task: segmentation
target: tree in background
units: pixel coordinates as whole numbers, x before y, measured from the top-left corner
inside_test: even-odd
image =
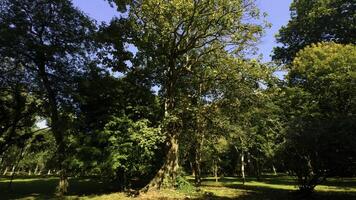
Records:
[[[0,64],[0,111],[0,158],[2,157],[3,153],[7,151],[10,146],[15,144],[20,141],[25,140],[31,137],[32,129],[35,123],[36,119],[36,113],[39,114],[39,107],[40,102],[32,95],[27,91],[26,81],[23,78],[22,74],[17,70],[16,65],[15,66],[5,61],[7,59],[1,59],[2,64]]]
[[[290,8],[291,12],[291,19],[286,26],[281,28],[277,37],[277,42],[283,45],[280,47],[275,47],[273,59],[281,61],[284,63],[291,63],[296,55],[298,51],[311,44],[324,41],[333,41],[337,43],[346,44],[350,43],[355,44],[356,40],[355,34],[356,30],[355,16],[356,4],[354,0],[294,0]]]
[[[72,106],[71,102],[72,98],[71,91],[74,85],[74,77],[79,74],[83,69],[90,44],[88,37],[92,32],[95,27],[89,19],[72,5],[71,1],[65,0],[56,1],[52,0],[41,1],[19,0],[6,0],[0,2],[0,47],[1,45],[0,53],[1,57],[13,60],[21,66],[24,71],[23,76],[30,80],[26,83],[29,88],[29,92],[33,93],[43,102],[44,110],[44,116],[48,118],[49,123],[57,144],[57,160],[60,171],[60,180],[58,190],[60,194],[66,193],[68,184],[65,163],[66,161],[66,133],[69,129],[67,121],[71,116],[69,111]]]
[[[285,91],[286,95],[284,112],[288,115],[286,127],[286,141],[284,145],[284,150],[286,166],[297,176],[300,190],[308,193],[312,191],[316,185],[321,183],[326,177],[333,176],[347,176],[354,175],[356,156],[355,148],[356,142],[355,133],[356,129],[355,125],[356,101],[355,92],[356,49],[354,45],[346,45],[331,43],[319,43],[307,47],[299,52],[291,65],[289,74],[287,75],[288,87]]]
[[[76,152],[73,158],[73,166],[79,174],[86,175],[98,175],[103,179],[109,179],[118,183],[122,188],[133,187],[138,187],[131,182],[132,179],[139,179],[140,185],[148,180],[160,161],[157,156],[162,145],[161,136],[158,126],[160,122],[160,108],[157,96],[156,97],[151,89],[150,84],[145,81],[141,72],[136,70],[132,72],[129,68],[123,77],[114,77],[104,70],[92,65],[87,74],[80,78],[78,89],[75,99],[78,106],[76,122],[77,133],[74,137],[72,145]]]

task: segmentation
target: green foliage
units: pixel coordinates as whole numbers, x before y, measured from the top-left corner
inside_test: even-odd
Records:
[[[356,31],[355,18],[355,13],[356,5],[354,0],[316,0],[312,1],[308,0],[294,0],[290,8],[291,12],[291,19],[287,25],[281,28],[277,37],[277,41],[282,44],[282,47],[276,47],[274,51],[274,59],[279,60],[285,63],[289,63],[292,62],[298,51],[311,44],[324,41],[326,42],[331,41],[344,44],[349,44],[347,43],[355,44],[356,42],[354,35]]]
[[[287,97],[285,107],[288,121],[286,129],[285,158],[288,168],[296,174],[299,180],[300,189],[310,191],[327,177],[337,175],[342,176],[354,174],[355,152],[355,111],[355,80],[351,73],[356,69],[355,61],[356,49],[354,45],[344,45],[332,43],[320,43],[306,48],[299,52],[292,65],[291,70],[288,76],[289,88],[287,88],[285,93]]]
[[[189,194],[189,193],[193,193],[195,190],[195,188],[192,183],[187,180],[186,177],[179,175],[178,177],[177,175],[176,183],[176,187],[179,191]]]
[[[160,145],[164,142],[165,138],[161,133],[159,128],[150,127],[148,120],[140,120],[135,122],[126,117],[120,118],[113,118],[105,127],[103,131],[98,132],[99,136],[99,146],[105,145],[105,149],[103,149],[101,153],[104,158],[103,163],[101,163],[101,175],[112,176],[121,179],[127,179],[122,181],[127,181],[128,178],[141,177],[152,172],[154,165],[152,165],[155,158],[155,153],[160,149]]]
[[[269,171],[275,166],[281,171],[287,170],[298,177],[300,189],[310,191],[328,176],[355,176],[355,128],[356,60],[354,17],[355,4],[350,1],[334,0],[294,1],[291,7],[292,18],[288,25],[282,28],[277,39],[283,46],[275,48],[275,58],[288,65],[289,72],[285,81],[279,80],[272,74],[278,67],[250,58],[266,24],[260,23],[261,17],[254,0],[202,0],[198,1],[174,0],[127,1],[107,0],[111,4],[115,3],[121,15],[111,21],[109,25],[103,24],[97,27],[90,18],[77,9],[70,0],[20,0],[2,0],[0,5],[0,162],[7,171],[14,166],[22,174],[26,171],[56,170],[64,186],[67,175],[100,177],[101,181],[114,181],[122,189],[142,187],[150,181],[149,187],[174,186],[183,193],[194,194],[194,188],[179,170],[194,173],[196,186],[202,186],[202,176],[213,174],[217,176],[238,175],[240,166],[246,166],[246,173],[261,178],[264,171]],[[37,119],[47,119],[48,130],[40,130],[33,125]],[[264,186],[268,183],[253,182],[245,184],[249,187]],[[334,41],[343,44],[327,43],[314,43],[320,41]],[[202,198],[214,197],[212,193],[207,193]],[[289,189],[293,187],[291,183],[281,189]],[[128,47],[136,48],[135,52],[130,52]],[[222,186],[227,179],[220,178]]]

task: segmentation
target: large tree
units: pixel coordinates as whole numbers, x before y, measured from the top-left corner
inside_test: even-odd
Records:
[[[176,178],[178,167],[178,155],[179,139],[182,128],[182,120],[180,116],[184,104],[182,100],[188,96],[186,90],[189,79],[197,75],[197,70],[201,71],[214,65],[204,65],[204,61],[211,56],[224,52],[220,56],[228,55],[241,56],[250,45],[261,35],[262,27],[248,20],[259,18],[259,13],[254,5],[254,1],[246,0],[236,0],[232,1],[218,0],[188,1],[178,0],[172,1],[155,0],[151,1],[130,1],[129,6],[128,20],[132,26],[131,42],[138,49],[133,66],[146,68],[150,70],[154,83],[159,86],[165,113],[162,130],[167,137],[167,151],[165,161],[161,168],[148,186],[148,188],[159,188],[164,185],[172,186]]]
[[[0,2],[0,56],[8,58],[15,61],[19,64],[13,67],[20,67],[24,69],[23,75],[27,78],[28,82],[26,83],[30,92],[42,99],[45,110],[44,115],[47,117],[58,147],[57,150],[57,158],[60,174],[59,193],[66,193],[68,182],[65,167],[66,153],[65,134],[68,128],[66,121],[68,116],[65,110],[71,107],[71,91],[74,86],[74,77],[82,71],[85,62],[88,46],[89,48],[88,36],[94,28],[93,24],[86,15],[76,9],[69,0],[5,0]]]
[[[286,166],[297,175],[301,191],[310,192],[327,177],[332,176],[336,176],[354,175],[355,166],[355,150],[356,140],[355,133],[356,93],[355,89],[356,51],[355,45],[344,45],[332,43],[320,43],[307,47],[298,53],[291,66],[291,70],[287,77],[289,86],[285,91],[284,107],[288,122],[286,124],[286,141],[284,145],[285,159]]]
[[[294,0],[290,8],[291,12],[291,18],[287,25],[281,28],[277,37],[277,42],[283,45],[274,49],[274,54],[273,58],[284,63],[290,63],[296,55],[298,51],[313,43],[332,41],[344,44],[351,43],[356,44],[356,38],[354,35],[356,31],[356,15],[355,17],[356,4],[354,0]]]

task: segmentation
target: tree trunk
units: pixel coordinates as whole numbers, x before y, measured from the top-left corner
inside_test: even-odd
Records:
[[[218,182],[218,166],[216,161],[214,159],[213,164],[213,170],[214,174],[215,182]]]
[[[197,187],[200,187],[201,185],[201,166],[202,152],[202,148],[204,140],[204,134],[200,118],[199,114],[198,113],[197,120],[197,127],[196,134],[197,142],[196,140],[195,159],[195,183]]]
[[[245,163],[244,158],[245,160],[244,156],[244,152],[241,152],[241,173],[243,184],[245,184]]]
[[[16,165],[13,165],[12,170],[10,174],[10,176],[13,176],[15,172]]]
[[[34,175],[37,175],[39,165],[38,167],[38,164],[36,164],[36,167],[34,171]]]
[[[179,135],[179,122],[177,122],[175,118],[177,117],[174,112],[176,107],[176,95],[175,97],[177,75],[175,62],[176,62],[174,57],[171,58],[168,64],[167,73],[167,77],[166,82],[164,86],[165,91],[164,110],[164,119],[166,122],[164,129],[166,133],[168,141],[167,140],[168,149],[164,163],[154,177],[147,186],[143,188],[144,191],[157,189],[161,189],[163,187],[167,188],[171,188],[175,186],[178,169],[179,165],[178,160],[178,156],[179,143],[178,139]]]
[[[10,181],[8,187],[9,191],[13,190],[12,189],[12,184],[14,177],[15,173],[14,173],[16,168],[17,168],[24,155],[25,146],[24,145],[21,149],[20,153],[19,154],[18,160],[17,160],[15,165],[14,165],[12,169]]]
[[[160,189],[163,187],[171,187],[175,185],[176,175],[177,177],[178,163],[178,143],[177,136],[172,136],[169,141],[170,144],[169,149],[167,153],[166,158],[164,163],[153,179],[150,182],[143,190],[145,191],[149,190]]]
[[[192,161],[189,161],[190,166],[192,174],[191,175],[195,177],[195,167]]]
[[[41,62],[38,64],[39,70],[39,74],[42,80],[45,89],[47,94],[50,111],[51,123],[51,129],[54,135],[56,143],[58,146],[57,150],[58,160],[58,164],[60,179],[57,189],[58,195],[63,196],[67,191],[68,185],[68,180],[65,168],[64,163],[66,157],[65,154],[64,133],[63,129],[63,125],[60,120],[57,104],[57,95],[51,86],[50,80],[48,79],[48,75],[46,71],[46,66],[45,62]]]
[[[197,187],[200,187],[201,185],[201,164],[200,166],[201,160],[201,153],[200,146],[199,149],[196,150],[195,157],[195,183]],[[199,146],[201,145],[197,145]]]
[[[62,169],[60,172],[60,176],[59,185],[58,184],[57,190],[58,194],[62,196],[63,195],[68,192],[68,190],[69,184],[67,175],[65,171],[65,170]]]
[[[272,165],[272,168],[274,175],[277,175],[277,173],[276,169],[274,165]]]
[[[3,177],[4,176],[6,175],[8,171],[8,167],[6,167],[3,173]]]

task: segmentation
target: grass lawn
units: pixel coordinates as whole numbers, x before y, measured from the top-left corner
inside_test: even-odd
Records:
[[[128,200],[136,199],[140,200],[159,199],[163,200],[194,199],[227,200],[235,199],[248,200],[297,200],[301,199],[324,200],[356,200],[356,178],[331,179],[316,188],[317,192],[312,197],[304,198],[296,193],[297,188],[294,185],[294,181],[291,177],[285,176],[265,176],[260,180],[253,178],[249,178],[247,182],[243,185],[240,179],[231,177],[221,178],[218,183],[212,178],[205,178],[199,192],[193,189],[175,190],[165,190],[143,194],[136,198],[130,198],[124,193],[115,192],[117,187],[111,183],[106,183],[95,179],[75,178],[70,179],[70,185],[69,194],[63,199],[94,200]],[[13,183],[13,191],[8,193],[7,189],[9,178],[0,178],[0,200],[13,199],[21,199],[25,200],[40,199],[59,199],[54,194],[58,179],[53,177],[34,177],[30,178],[16,178]],[[192,176],[187,178],[192,180]]]

